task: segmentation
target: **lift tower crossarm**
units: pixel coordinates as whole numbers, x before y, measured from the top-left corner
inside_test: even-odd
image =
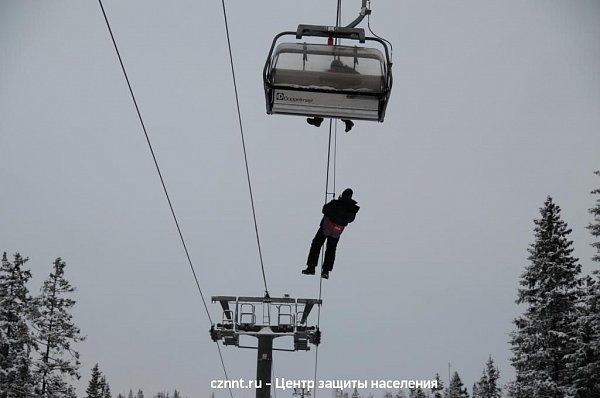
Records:
[[[280,298],[272,297],[267,298],[263,297],[240,297],[239,296],[238,301],[246,302],[265,303],[295,303],[295,299],[287,297]]]
[[[298,298],[292,298],[287,295],[282,297],[212,296],[212,302],[219,302],[223,311],[222,322],[211,325],[210,334],[212,340],[217,342],[221,340],[224,345],[229,345],[241,348],[257,348],[257,379],[262,387],[256,389],[256,398],[269,398],[272,366],[272,354],[274,350],[290,351],[309,351],[309,344],[320,345],[321,333],[318,327],[307,323],[314,305],[322,305],[322,299]],[[293,349],[273,348],[273,340],[279,337],[293,337]],[[256,347],[240,345],[240,336],[255,337],[259,341]],[[262,312],[262,316],[257,316],[257,310]]]

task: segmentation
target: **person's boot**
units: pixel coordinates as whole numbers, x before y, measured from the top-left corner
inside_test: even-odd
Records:
[[[307,268],[301,271],[303,273],[301,274],[310,275],[314,275],[315,273],[315,268],[313,267],[307,266]]]
[[[345,132],[349,132],[352,128],[354,125],[354,123],[350,120],[346,119],[342,119],[342,120],[345,124]]]
[[[324,279],[329,279],[329,271],[322,271],[321,276]]]
[[[307,123],[316,127],[320,127],[324,119],[321,117],[315,117],[311,118],[308,118],[306,119]]]

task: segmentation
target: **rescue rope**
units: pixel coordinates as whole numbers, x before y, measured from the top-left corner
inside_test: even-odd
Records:
[[[338,119],[335,119],[334,126],[334,144],[333,165],[333,195],[335,198],[336,188],[336,173],[337,153],[337,135]]]
[[[166,184],[159,166],[155,152],[153,148],[143,119],[127,73],[121,56],[105,10],[103,5],[102,0],[98,0],[109,33],[124,76],[139,120],[158,175],[174,221],[176,226],[181,243],[199,293],[211,327],[213,322],[203,293],[185,240],[182,231],[166,186]],[[220,346],[216,343],[217,348],[224,375],[227,381],[229,378]],[[229,388],[230,397],[233,398],[232,390]]]
[[[329,178],[331,154],[332,128],[334,126],[334,134],[333,175],[333,189],[331,193],[335,200],[336,184],[336,172],[337,150],[337,120],[330,119],[329,127],[328,142],[327,164],[326,169],[325,200],[325,205],[327,202],[329,193]],[[315,349],[314,376],[314,380],[315,386],[313,390],[313,398],[316,398],[317,392],[316,386],[317,382],[319,345],[317,345]],[[317,330],[320,330],[321,303],[320,302],[322,298],[322,287],[323,279],[321,275],[319,279],[319,294],[318,296],[319,302],[317,310]],[[341,23],[341,0],[337,0],[336,23],[336,27],[339,27]],[[325,246],[325,243],[321,250],[321,273],[323,270]],[[338,41],[336,38],[336,45]]]

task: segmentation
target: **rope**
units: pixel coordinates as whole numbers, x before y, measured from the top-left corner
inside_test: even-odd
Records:
[[[334,136],[333,175],[333,192],[331,193],[335,200],[336,182],[337,138],[337,119],[333,123],[333,119],[330,119],[329,127],[328,142],[327,164],[326,169],[325,200],[325,204],[327,202],[329,191],[329,178],[331,154],[332,128],[335,123]],[[318,369],[318,358],[319,346],[317,345],[315,349],[314,374],[314,381],[316,386],[316,384]],[[336,23],[336,27],[339,27],[341,23],[341,0],[337,0]],[[317,330],[321,329],[320,328],[321,304],[319,304],[317,311]],[[323,279],[321,275],[319,279],[319,300],[322,300],[322,287]],[[321,253],[321,271],[323,270],[324,256],[324,252],[325,248],[323,246]],[[313,398],[316,398],[317,392],[316,387],[313,392]],[[336,44],[338,43],[338,39],[336,39]]]
[[[185,240],[171,200],[161,171],[144,122],[134,93],[120,53],[105,10],[103,5],[102,0],[98,0],[105,21],[117,56],[128,87],[137,115],[139,120],[147,143],[166,198],[170,209],[171,214],[175,223],[182,246],[194,279],[209,321],[212,325],[212,319],[203,293]],[[220,347],[217,342],[217,347],[224,374],[227,380],[229,379]],[[231,389],[229,389],[230,396],[234,398]]]
[[[333,195],[335,198],[336,188],[336,173],[337,153],[337,135],[338,119],[336,119],[334,125],[334,145],[333,166]]]
[[[257,244],[260,263],[264,285],[266,297],[269,296],[260,241],[253,196],[246,148],[239,99],[233,58],[230,37],[225,1],[221,0],[225,27],[227,40],[231,71],[237,112],[242,145],[248,186],[252,211]]]

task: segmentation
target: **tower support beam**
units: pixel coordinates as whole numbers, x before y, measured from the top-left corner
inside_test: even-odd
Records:
[[[269,335],[259,335],[258,338],[257,363],[257,381],[261,387],[256,389],[256,398],[270,398],[271,385],[272,365],[273,343],[274,336]]]

